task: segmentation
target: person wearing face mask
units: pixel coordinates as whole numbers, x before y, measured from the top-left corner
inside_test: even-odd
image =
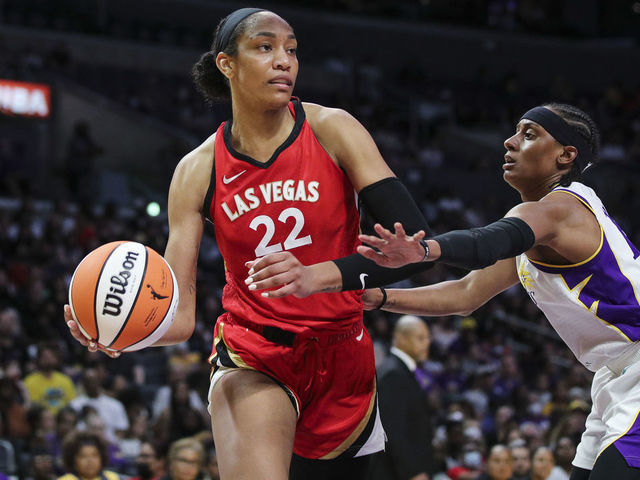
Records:
[[[159,454],[158,449],[153,443],[147,441],[142,443],[140,447],[140,451],[136,459],[136,464],[137,476],[130,480],[158,480],[165,474],[165,463],[163,459]]]

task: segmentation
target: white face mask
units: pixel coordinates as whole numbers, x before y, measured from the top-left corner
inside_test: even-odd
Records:
[[[464,453],[462,462],[464,466],[468,468],[477,469],[481,467],[482,463],[482,454],[478,451],[469,451]]]

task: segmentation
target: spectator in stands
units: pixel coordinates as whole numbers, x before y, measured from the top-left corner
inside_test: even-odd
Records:
[[[152,442],[147,441],[142,443],[136,462],[137,476],[130,480],[158,480],[165,474],[165,460],[159,452],[157,445]]]
[[[195,480],[202,472],[204,464],[204,449],[199,441],[193,438],[183,438],[172,443],[169,449],[168,456],[168,468],[169,474],[161,479],[163,480]]]
[[[9,378],[0,378],[0,414],[2,417],[2,423],[3,429],[0,433],[0,437],[6,438],[12,441],[23,441],[27,439],[31,432],[27,416],[26,402],[18,385],[16,380]]]
[[[186,380],[176,380],[171,386],[171,394],[169,407],[164,410],[157,419],[155,425],[156,439],[165,442],[170,443],[181,438],[198,435],[209,436],[210,432],[209,426],[203,412],[193,408],[190,401],[190,390]]]
[[[28,449],[33,450],[46,449],[48,445],[48,439],[55,431],[55,416],[52,411],[39,404],[32,404],[27,411],[27,419],[29,423],[30,433],[28,440],[26,443]]]
[[[555,460],[551,449],[543,446],[535,450],[532,460],[532,480],[569,480],[569,475],[563,470],[555,465]]]
[[[59,345],[52,343],[41,343],[38,348],[36,365],[38,369],[26,376],[24,382],[30,396],[30,400],[47,408],[55,414],[59,410],[70,402],[76,395],[75,388],[72,379],[67,375],[59,371],[60,365],[59,353],[60,349]]]
[[[576,452],[576,444],[571,436],[561,436],[557,441],[554,451],[554,457],[556,461],[556,465],[570,475],[572,467],[572,462]]]
[[[105,469],[104,468],[108,461],[107,447],[104,438],[97,434],[89,432],[75,431],[65,438],[63,445],[63,462],[67,473],[57,480],[119,480],[120,476],[116,473]]]
[[[531,480],[531,452],[524,442],[520,442],[510,447],[513,467],[513,473],[512,480]]]
[[[508,447],[500,444],[492,446],[487,461],[486,468],[486,472],[477,477],[476,480],[510,480],[512,476],[513,470],[511,453]]]
[[[24,337],[20,312],[16,308],[10,307],[0,308],[0,360],[5,371],[13,364],[15,369],[21,372],[26,360],[25,356],[27,344]],[[13,284],[13,280],[9,274],[4,274],[0,269],[0,278],[7,283],[7,293],[13,291],[12,295],[16,295],[17,287]],[[9,305],[18,303],[13,299]],[[8,251],[14,251],[10,247]]]
[[[105,466],[122,473],[125,472],[127,465],[127,459],[121,455],[120,446],[119,442],[120,438],[110,438],[105,429],[105,422],[99,414],[93,407],[86,405],[82,411],[79,422],[81,430],[89,433],[93,433],[105,439],[107,450],[107,462]]]
[[[172,385],[178,381],[188,381],[188,376],[189,370],[184,365],[178,364],[171,364],[169,367],[169,376],[167,384],[162,386],[158,389],[154,398],[152,411],[154,420],[158,418],[162,412],[166,410],[170,406],[172,398]],[[192,408],[198,411],[206,412],[206,408],[201,398],[195,390],[189,388],[189,403]]]
[[[55,430],[47,435],[46,439],[47,445],[47,449],[52,455],[54,459],[56,472],[62,473],[62,446],[64,438],[75,429],[78,422],[78,415],[74,409],[69,405],[58,410],[55,420]]]
[[[387,439],[384,452],[378,452],[372,456],[370,478],[385,480],[410,478],[414,480],[427,480],[432,472],[431,449],[433,431],[425,393],[421,388],[415,376],[416,366],[426,360],[428,356],[430,337],[428,326],[420,317],[405,315],[398,319],[395,325],[390,353],[377,370],[380,412]]]
[[[85,406],[89,406],[96,410],[102,419],[105,425],[105,432],[107,439],[114,440],[125,433],[129,427],[129,421],[124,407],[120,401],[106,394],[100,382],[99,374],[96,368],[93,367],[84,369],[82,380],[82,385],[84,390],[83,394],[77,396],[70,404],[79,413]]]
[[[25,480],[55,480],[57,476],[56,477],[54,458],[52,454],[46,450],[36,450],[30,454],[30,467],[28,470],[28,475]]]

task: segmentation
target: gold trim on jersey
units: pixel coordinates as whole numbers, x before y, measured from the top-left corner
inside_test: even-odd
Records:
[[[600,300],[595,300],[589,307],[583,302],[579,298],[582,290],[592,278],[593,274],[590,275],[572,288],[569,287],[561,273],[559,276],[569,293],[576,293],[574,299],[596,318],[604,324],[618,332],[628,342],[632,342],[627,335],[616,326],[610,323],[597,315]]]
[[[332,451],[318,459],[325,460],[334,459],[348,449],[358,438],[360,436],[367,425],[371,417],[375,403],[377,392],[377,384],[374,379],[374,386],[367,412],[358,425],[350,435],[337,447]]]
[[[595,257],[601,250],[603,245],[604,239],[604,231],[603,227],[598,220],[594,210],[592,208],[587,202],[578,195],[572,192],[565,190],[557,190],[550,193],[565,193],[573,196],[586,206],[593,214],[597,221],[600,229],[600,242],[598,247],[595,252],[589,257],[585,260],[574,264],[562,265],[550,264],[534,260],[528,257],[529,261],[536,265],[554,268],[570,268],[579,266],[583,265],[587,263]]]
[[[621,434],[611,442],[604,448],[598,453],[598,457],[610,446],[629,432],[629,430],[633,427],[636,422],[637,419],[640,414],[640,409],[636,414],[628,428]]]

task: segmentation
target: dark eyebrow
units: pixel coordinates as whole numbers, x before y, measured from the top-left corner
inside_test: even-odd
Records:
[[[533,128],[541,128],[539,124],[527,120],[520,122],[516,127],[516,131],[518,131],[522,129]]]
[[[264,36],[274,38],[277,36],[272,32],[264,31],[262,32],[258,32],[250,36],[252,37],[249,38],[255,38],[260,36]],[[289,34],[287,38],[290,39],[296,39],[295,35],[293,34]]]

